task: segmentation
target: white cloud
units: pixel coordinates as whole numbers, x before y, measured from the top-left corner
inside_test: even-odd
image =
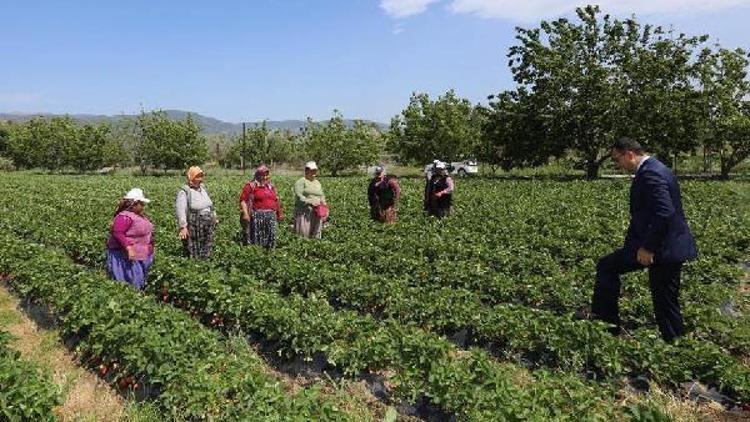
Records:
[[[385,10],[388,15],[396,18],[400,18],[418,14],[424,12],[429,4],[436,2],[440,0],[380,0],[380,7]]]
[[[523,1],[513,0],[448,0],[448,9],[455,13],[471,14],[486,18],[498,18],[526,22],[555,17],[572,12],[577,7],[593,3],[599,4],[604,12],[620,15],[643,14],[691,13],[718,10],[741,6],[750,6],[750,0],[592,0],[527,0]],[[429,4],[438,0],[381,0],[381,7],[392,16],[399,17],[422,13]]]

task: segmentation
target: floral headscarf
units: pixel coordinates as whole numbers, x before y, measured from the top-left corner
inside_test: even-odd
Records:
[[[260,165],[258,168],[257,166],[254,176],[255,181],[259,183],[263,182],[264,178],[265,175],[269,173],[269,171],[268,167],[264,165]]]
[[[186,177],[188,182],[188,184],[192,184],[192,181],[199,175],[204,174],[203,170],[199,167],[197,166],[193,166],[188,169],[186,173]]]

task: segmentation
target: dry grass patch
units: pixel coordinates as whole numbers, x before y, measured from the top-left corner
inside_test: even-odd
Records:
[[[649,386],[649,391],[645,393],[638,393],[632,390],[623,390],[622,393],[623,398],[622,405],[629,406],[641,404],[646,405],[650,404],[654,405],[660,409],[675,422],[706,422],[737,421],[742,420],[749,421],[750,417],[727,411],[721,404],[713,402],[705,403],[700,403],[687,400],[661,388],[656,384],[650,381]]]
[[[78,366],[71,353],[64,348],[56,330],[42,329],[32,320],[20,311],[19,301],[11,295],[5,286],[0,285],[0,325],[15,337],[10,346],[19,351],[24,359],[50,371],[53,381],[59,386],[63,399],[63,404],[54,410],[56,414],[63,421],[114,421],[129,419],[124,410],[122,397],[94,375]]]

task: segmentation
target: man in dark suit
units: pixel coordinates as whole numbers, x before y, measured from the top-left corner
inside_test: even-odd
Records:
[[[623,138],[615,142],[611,152],[612,158],[619,167],[635,175],[630,188],[630,222],[623,247],[603,258],[597,264],[596,281],[592,303],[592,313],[595,318],[611,323],[615,326],[612,331],[616,334],[620,332],[619,301],[621,283],[620,278],[621,274],[648,267],[649,282],[656,320],[663,338],[669,342],[685,333],[679,302],[680,275],[683,262],[697,257],[695,242],[686,221],[682,207],[679,185],[672,171],[658,160],[645,154],[640,144],[632,139]]]

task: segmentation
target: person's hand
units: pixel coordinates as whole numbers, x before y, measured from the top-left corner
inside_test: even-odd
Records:
[[[283,214],[279,214],[277,217],[277,220],[280,222],[284,221],[285,218]]]
[[[219,223],[219,221],[218,216],[214,216],[213,221],[214,225],[218,225]]]
[[[654,263],[654,253],[647,250],[641,247],[637,252],[637,261],[642,265],[648,267]]]
[[[312,198],[311,200],[311,204],[314,208],[315,207],[321,204],[321,202],[319,198]]]
[[[179,238],[182,240],[186,240],[189,236],[188,228],[186,227],[181,227],[179,231]]]
[[[133,261],[135,261],[136,260],[134,247],[132,246],[131,246],[126,247],[126,248],[128,259],[128,260]]]
[[[242,218],[242,220],[246,222],[250,222],[251,218],[251,216],[247,213],[243,213]]]
[[[442,192],[438,192],[434,194],[436,198],[440,198],[443,194]]]

